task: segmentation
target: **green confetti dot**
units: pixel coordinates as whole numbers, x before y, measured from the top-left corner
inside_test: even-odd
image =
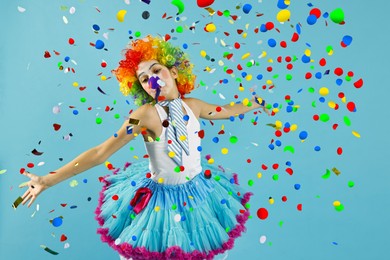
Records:
[[[316,105],[316,101],[313,101],[312,103],[312,107],[314,107],[315,109]]]
[[[279,224],[280,227],[284,226],[283,225],[283,221],[280,221]]]
[[[179,171],[180,173],[180,167],[178,166],[176,166],[174,170],[174,171],[178,173]]]
[[[353,181],[349,181],[348,183],[348,187],[352,188],[353,186],[354,188],[354,184],[355,185]]]
[[[328,53],[332,51],[333,51],[333,47],[329,45],[329,46],[326,47],[326,52]]]
[[[202,86],[206,86],[206,84],[202,81],[201,81],[198,83]]]
[[[194,210],[193,207],[190,207],[189,210],[191,212]]]
[[[249,186],[253,186],[254,182],[253,180],[249,180],[248,183]]]
[[[349,82],[349,80],[350,82],[352,78],[351,77],[347,75],[345,78],[345,80]]]
[[[183,27],[182,26],[178,26],[176,29],[176,32],[181,33],[183,32]]]
[[[273,180],[276,181],[279,179],[279,175],[278,174],[274,174],[272,177]]]
[[[229,140],[231,141],[229,142],[233,144],[237,143],[238,139],[236,136],[231,136]]]
[[[130,216],[133,220],[137,217],[136,216],[133,212]]]
[[[286,80],[290,81],[291,79],[292,81],[292,75],[291,74],[287,74],[286,76]]]
[[[344,122],[346,126],[350,126],[351,124],[351,122],[348,116],[344,116]]]
[[[230,227],[226,227],[225,231],[228,233],[230,231]]]
[[[102,119],[100,118],[96,118],[96,124],[101,124],[102,123]]]
[[[114,106],[117,102],[115,99],[113,102]]]
[[[274,74],[276,75],[273,75],[274,80],[275,79],[279,77],[279,74]]]
[[[141,32],[137,31],[136,33],[135,31],[135,37],[140,37],[141,36]]]
[[[339,212],[343,210],[344,210],[344,205],[343,204],[339,204],[341,205],[335,206],[336,211],[340,211]]]
[[[234,192],[230,191],[229,190],[228,195],[232,195],[233,193]]]
[[[249,61],[249,62],[246,63],[247,68],[248,67],[252,67],[253,63]]]
[[[79,100],[84,103],[85,101],[86,103],[86,98],[83,97]]]
[[[339,24],[344,21],[344,12],[341,8],[337,8],[333,10],[330,14],[330,19],[335,23]]]
[[[328,179],[331,175],[331,171],[328,169],[326,169],[326,173],[323,175],[322,176],[323,179]]]
[[[177,209],[177,205],[175,204],[172,205],[172,210],[176,210]]]
[[[221,177],[218,175],[217,175],[213,178],[217,181],[219,181]]]
[[[160,137],[156,137],[155,141],[156,139],[156,141],[160,141]]]
[[[250,208],[250,204],[248,203],[246,203],[245,206],[246,209],[249,209]]]
[[[308,90],[309,93],[314,93],[315,91],[316,90],[312,87],[311,86]]]
[[[284,148],[284,152],[288,151],[292,153],[293,155],[295,151],[295,150],[293,146],[285,146]]]
[[[248,219],[252,219],[253,217],[254,216],[250,215],[249,214]]]
[[[217,92],[218,91],[214,90],[213,89],[212,94],[217,94]]]
[[[223,14],[225,17],[229,17],[230,15],[230,11],[229,10],[225,10],[223,13]]]
[[[119,119],[120,117],[120,115],[119,114],[115,114],[114,117],[114,118]]]
[[[328,114],[321,114],[320,116],[320,120],[323,122],[325,122],[329,121],[330,118]]]
[[[133,151],[134,149],[134,147],[130,147],[130,151]]]

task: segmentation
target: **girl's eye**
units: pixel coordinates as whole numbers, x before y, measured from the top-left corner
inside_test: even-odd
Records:
[[[142,83],[146,83],[148,81],[147,78],[143,78],[142,81]]]
[[[157,69],[153,72],[157,74],[160,70],[161,69]]]

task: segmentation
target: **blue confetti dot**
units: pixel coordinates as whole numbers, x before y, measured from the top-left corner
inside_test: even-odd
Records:
[[[314,149],[316,151],[320,151],[321,150],[320,146],[315,146]]]
[[[67,56],[64,58],[65,62],[67,62],[71,59],[69,58],[71,57]]]
[[[301,28],[299,24],[296,24],[296,30],[299,35],[301,34]]]
[[[137,240],[137,237],[136,236],[132,236],[132,240],[135,241]]]
[[[269,149],[274,150],[275,147],[274,144],[270,144],[268,145]]]
[[[340,86],[342,85],[343,81],[342,79],[337,79],[336,82],[337,85]]]
[[[290,5],[286,5],[285,3],[285,0],[278,0],[277,7],[280,9],[285,9]]]
[[[258,74],[256,78],[259,80],[260,80],[264,77],[263,76],[262,74]]]
[[[186,216],[184,215],[181,216],[181,221],[185,221],[186,220]]]
[[[313,14],[311,16],[310,14],[307,18],[307,23],[310,25],[314,25],[317,21],[317,17]]]
[[[189,116],[188,115],[184,115],[183,118],[186,122],[187,121],[189,120]]]
[[[134,182],[133,180],[131,183],[132,186],[135,186],[136,184],[135,180]]]
[[[217,137],[215,137],[211,140],[215,143],[218,143],[219,142],[219,138]]]
[[[87,200],[90,201],[92,200],[91,197],[88,197]]]
[[[89,181],[87,179],[83,179],[83,183],[87,183]]]
[[[286,164],[287,166],[291,166],[292,165],[290,161],[287,161]]]
[[[323,18],[328,18],[329,14],[330,13],[326,12],[323,14]]]
[[[78,207],[75,205],[74,205],[70,207],[70,209],[74,209]]]
[[[98,49],[103,49],[104,47],[104,42],[100,40],[97,40],[95,44],[95,48]]]
[[[261,32],[266,32],[267,30],[265,24],[262,24],[259,29],[260,29]]]
[[[271,38],[271,39],[268,40],[268,45],[271,47],[275,47],[276,45],[276,40]]]
[[[95,24],[92,26],[93,30],[98,31],[100,30],[100,26],[96,24]]]
[[[118,137],[118,134],[116,133],[115,132],[114,137]]]
[[[280,140],[276,140],[275,143],[276,146],[280,147],[282,143]]]
[[[188,44],[184,43],[183,46],[184,49],[187,49],[188,48]]]
[[[78,110],[73,110],[73,114],[76,115],[78,115],[79,111],[78,113]]]
[[[221,204],[225,204],[226,202],[225,198],[224,200],[223,198],[221,201]]]
[[[246,72],[242,72],[241,75],[244,79],[247,75],[247,73]]]
[[[296,190],[299,190],[301,186],[300,184],[295,184],[294,187]]]
[[[321,79],[322,77],[322,73],[321,72],[317,72],[315,75],[315,76],[317,79]]]
[[[52,221],[52,225],[56,227],[57,227],[61,226],[63,222],[62,218],[58,217],[56,219],[55,217]]]
[[[284,127],[289,128],[291,127],[290,123],[288,122],[287,121],[284,125]]]
[[[306,131],[301,131],[299,135],[299,137],[301,140],[305,140],[307,138],[308,134]]]
[[[322,104],[323,103],[325,102],[325,98],[324,97],[320,97],[319,100]]]
[[[310,57],[305,55],[303,55],[301,59],[303,63],[309,63],[310,61]]]
[[[239,119],[243,119],[244,118],[244,114],[239,114],[238,118],[239,116]]]
[[[235,120],[234,116],[230,116],[229,119],[229,120],[233,122]]]
[[[200,153],[202,151],[202,147],[200,146],[198,146],[197,149]]]
[[[247,14],[251,11],[252,7],[252,5],[248,4],[244,4],[242,9],[245,14]]]
[[[232,184],[236,183],[235,182],[234,178],[230,178],[230,183]]]

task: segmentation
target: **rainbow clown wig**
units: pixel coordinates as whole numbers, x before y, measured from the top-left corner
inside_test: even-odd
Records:
[[[193,65],[189,62],[188,55],[179,48],[174,46],[170,43],[159,37],[153,37],[149,35],[146,38],[133,41],[123,50],[124,58],[119,62],[119,66],[115,69],[111,71],[116,77],[119,82],[120,90],[125,96],[131,95],[134,99],[136,105],[138,106],[155,101],[142,87],[136,75],[136,71],[138,68],[138,64],[144,61],[151,60],[153,59],[170,69],[174,66],[178,68],[178,76],[176,80],[179,93],[183,96],[189,93],[194,89],[195,77],[192,73]]]

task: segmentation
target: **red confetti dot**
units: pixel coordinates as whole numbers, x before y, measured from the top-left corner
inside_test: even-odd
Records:
[[[112,198],[113,200],[117,201],[119,199],[118,195],[113,195]]]
[[[270,65],[268,68],[267,66],[267,71],[270,72],[272,72],[273,69]]]
[[[336,130],[338,126],[338,124],[333,124],[332,128],[334,129],[332,130]]]
[[[183,202],[183,206],[186,206],[188,204],[185,202]]]
[[[237,99],[238,97],[238,95],[234,95],[234,98]]]
[[[305,78],[308,79],[310,79],[312,77],[312,73],[308,72],[305,74]]]
[[[20,170],[20,174],[23,174],[25,172],[25,168],[21,168]]]
[[[208,168],[207,170],[205,170],[204,174],[206,179],[212,178],[211,177],[211,172]]]
[[[263,165],[261,166],[263,170],[267,170],[268,168],[265,164],[261,164]]]
[[[295,32],[294,32],[292,37],[291,40],[293,42],[297,42],[299,38],[299,34]]]
[[[290,95],[286,95],[285,98],[285,100],[291,100],[291,99]]]
[[[146,178],[151,178],[151,173],[147,173],[146,176]]]
[[[239,65],[238,63],[237,68],[238,70],[242,70],[243,69],[240,63]]]
[[[267,22],[265,25],[265,26],[267,30],[271,30],[275,27],[274,26],[273,22]]]
[[[172,140],[168,140],[167,142],[168,144],[172,144]]]
[[[302,211],[302,204],[298,204],[297,206],[297,210],[300,211]]]
[[[347,105],[347,109],[351,112],[356,112],[356,107],[354,102],[348,102]]]
[[[338,68],[335,69],[334,72],[337,76],[341,76],[343,73],[343,69],[338,67]]]
[[[204,130],[200,130],[199,132],[198,130],[198,134],[199,138],[203,139],[205,134]]]
[[[350,77],[353,77],[354,75],[355,74],[351,71],[350,71],[346,74]]]
[[[238,49],[240,48],[240,44],[237,42],[235,42],[234,45],[235,48]]]
[[[280,130],[276,130],[275,132],[275,136],[279,137],[282,136],[282,132]]]
[[[182,173],[185,169],[185,167],[184,166],[180,166],[180,170]]]
[[[314,115],[313,118],[313,120],[318,121],[319,120],[319,116],[318,115]]]
[[[363,81],[360,77],[360,79],[354,83],[355,88],[361,88],[363,85]]]
[[[325,66],[326,64],[326,60],[327,59],[323,58],[319,61],[320,66]]]
[[[263,208],[259,208],[257,212],[257,215],[259,219],[264,220],[268,217],[268,213],[267,209]]]
[[[287,43],[285,41],[281,41],[280,44],[280,45],[282,48],[286,48],[287,47]]]
[[[232,69],[228,69],[227,68],[226,73],[230,75],[231,73],[232,75],[233,71]]]
[[[34,166],[34,164],[32,163],[28,163],[27,166],[29,168],[33,168]]]
[[[319,19],[321,15],[321,11],[317,8],[313,8],[310,12],[310,15],[315,15],[317,19]]]
[[[282,201],[285,202],[287,201],[287,197],[286,196],[282,196]]]
[[[282,58],[283,57],[279,56],[278,55],[277,60],[280,64],[282,62]]]
[[[293,175],[293,169],[291,168],[286,168],[286,172],[290,175]]]
[[[69,38],[68,41],[69,44],[72,45],[75,43],[74,39],[73,38]]]
[[[107,164],[107,167],[109,170],[113,169],[113,165],[111,164]]]
[[[286,134],[287,133],[290,131],[290,128],[286,127],[284,127],[283,130]]]
[[[105,68],[107,65],[107,63],[106,62],[102,62],[101,65],[101,67]]]
[[[290,56],[286,56],[285,59],[286,62],[291,62],[292,58]]]
[[[286,66],[288,70],[290,70],[294,67],[293,66],[290,62],[289,64],[286,65],[288,66]]]
[[[274,170],[278,169],[279,165],[279,164],[276,163],[272,165],[272,167]]]
[[[251,163],[251,159],[247,159],[247,163]]]
[[[343,151],[342,147],[338,147],[337,150],[337,154],[340,155],[344,152]]]
[[[221,112],[222,108],[219,106],[217,106],[216,109],[217,112]]]
[[[344,98],[344,96],[345,96],[343,92],[339,92],[338,95],[338,97],[341,98],[339,99]]]

